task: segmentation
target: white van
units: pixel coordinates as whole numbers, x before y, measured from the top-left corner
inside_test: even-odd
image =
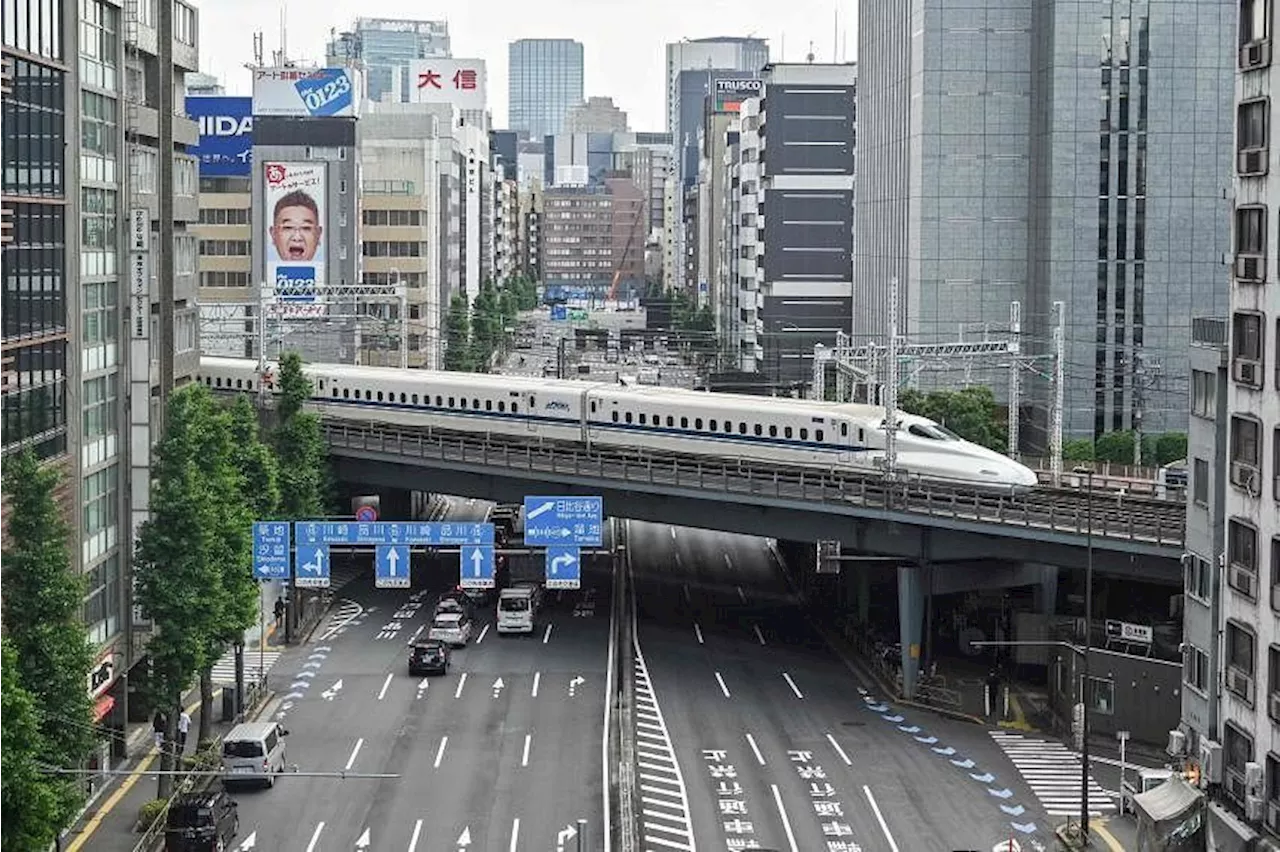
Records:
[[[289,732],[276,722],[255,722],[238,724],[223,739],[223,754],[222,767],[224,789],[239,784],[262,784],[268,787],[274,786],[276,775],[284,771],[286,763],[286,749],[284,739]]]
[[[498,634],[515,633],[533,633],[538,600],[537,590],[528,586],[516,586],[501,591],[497,608],[497,630]]]

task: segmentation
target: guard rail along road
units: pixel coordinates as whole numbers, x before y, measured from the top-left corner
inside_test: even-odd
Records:
[[[1038,488],[1023,494],[986,493],[922,481],[907,481],[741,461],[712,462],[702,459],[525,441],[325,418],[323,429],[330,449],[374,453],[406,460],[438,461],[449,467],[484,468],[596,480],[613,488],[629,487],[638,493],[675,488],[724,495],[734,502],[749,502],[751,497],[798,502],[818,512],[823,505],[835,513],[866,516],[883,511],[920,519],[920,525],[929,525],[929,518],[950,519],[992,525],[992,534],[1031,538],[1026,531],[1049,532],[1084,537],[1090,526],[1096,539],[1180,548],[1184,542],[1185,507],[1182,503],[1105,492],[1092,495],[1072,489]]]

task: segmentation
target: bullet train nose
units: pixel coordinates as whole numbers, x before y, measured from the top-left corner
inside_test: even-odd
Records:
[[[1039,485],[1039,480],[1037,474],[1029,468],[1017,462],[1009,460],[1009,474],[1011,482],[1018,487],[1030,488]]]

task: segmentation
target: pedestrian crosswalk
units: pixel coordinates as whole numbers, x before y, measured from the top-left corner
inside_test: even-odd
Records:
[[[267,650],[261,653],[254,649],[245,649],[244,654],[244,683],[257,682],[260,678],[260,664],[268,673],[281,655],[280,651]],[[212,683],[226,685],[236,683],[234,650],[228,650],[212,668]]]
[[[991,736],[1009,758],[1050,816],[1077,816],[1081,809],[1081,763],[1079,755],[1059,743],[1002,731],[991,731]],[[1113,812],[1117,809],[1114,799],[1090,776],[1088,782],[1089,808],[1091,815],[1098,816]]]

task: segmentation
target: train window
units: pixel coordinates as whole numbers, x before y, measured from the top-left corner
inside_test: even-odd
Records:
[[[640,425],[647,425],[647,415],[641,412],[638,416]]]
[[[435,395],[435,407],[442,407],[443,400],[441,395]]]
[[[778,431],[776,425],[769,425],[769,437],[773,438],[777,437]]]
[[[652,423],[655,426],[659,426],[661,423],[661,416],[657,414],[651,415]]]
[[[819,442],[824,442],[824,430],[820,429],[815,429],[815,440]]]
[[[514,414],[518,413],[518,403],[512,401],[511,406],[511,412]]]
[[[322,391],[325,389],[325,380],[321,379],[318,384],[319,384],[319,390]]]
[[[718,420],[712,419],[709,423],[709,431],[718,431]]]
[[[372,398],[372,392],[369,390],[365,390],[364,395],[365,400],[371,400]]]
[[[674,417],[670,415],[666,417],[666,427],[674,427]]]
[[[498,401],[498,412],[505,412],[506,405],[505,401]]]
[[[242,389],[242,380],[240,379],[236,379],[236,389]]]
[[[407,395],[403,392],[401,392],[399,396],[400,397],[400,401],[402,404],[407,402]]]
[[[619,421],[618,412],[615,410],[611,412],[611,417],[612,421],[616,423]]]
[[[529,405],[531,410],[536,410],[536,396],[530,394],[529,401]]]
[[[747,435],[747,424],[744,422],[739,422],[738,427],[738,433],[741,435]]]
[[[493,401],[486,398],[485,403],[485,411],[493,411]]]
[[[480,401],[476,398],[472,398],[472,408],[475,410],[479,410],[481,406],[480,405]]]
[[[801,440],[808,440],[808,429],[802,427],[799,431],[799,436]]]
[[[349,389],[347,388],[343,388],[342,391],[342,396],[345,400],[349,398]]]
[[[687,429],[689,424],[687,417],[680,417],[680,427],[683,429]]]
[[[724,427],[724,432],[727,434],[731,434],[733,431],[733,422],[726,420],[723,425]]]
[[[695,418],[695,429],[701,430],[703,427],[703,422],[702,418]]]
[[[629,424],[633,422],[633,416],[631,412],[626,412],[624,418],[625,422]]]
[[[864,430],[860,427],[857,434],[859,443],[865,442]]]
[[[597,410],[597,404],[594,400],[590,402],[590,409],[591,413],[595,413]]]
[[[753,426],[754,435],[758,437],[763,434],[763,430],[761,424],[757,423]]]
[[[377,391],[376,396],[377,401],[381,402],[384,400],[384,396],[383,391]]]
[[[840,425],[840,429],[841,437],[848,437],[848,424],[842,422]]]
[[[331,396],[336,399],[339,395],[339,389],[335,387],[331,389]]]
[[[784,429],[784,437],[788,439],[793,438],[793,428],[787,425]]]
[[[453,397],[449,397],[448,400],[448,405],[450,408],[455,407],[455,398]]]

